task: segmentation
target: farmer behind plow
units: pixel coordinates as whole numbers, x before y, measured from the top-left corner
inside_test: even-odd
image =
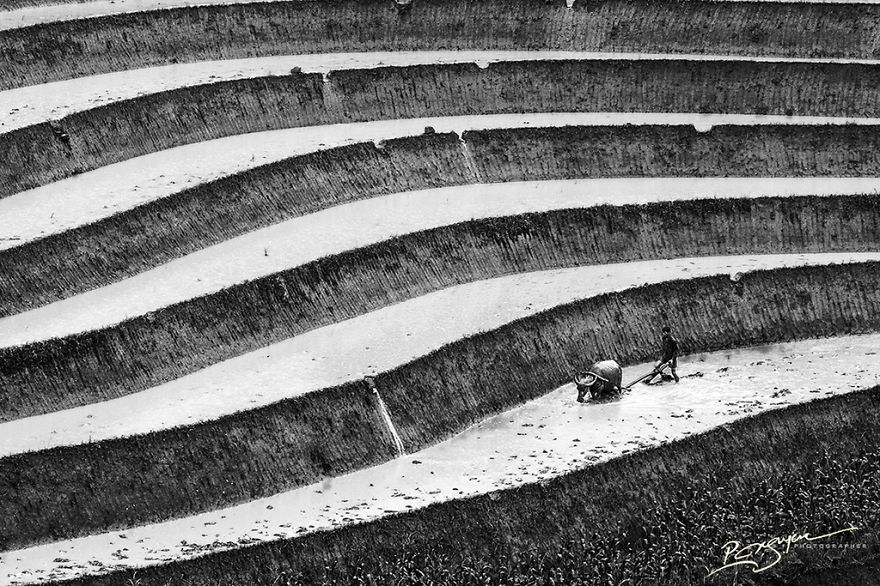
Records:
[[[677,365],[678,345],[677,340],[673,337],[669,326],[664,326],[662,330],[661,347],[661,355],[660,360],[655,367],[655,371],[661,376],[661,380],[675,380],[676,384],[680,380],[676,372]],[[663,373],[667,365],[671,373],[671,376]]]
[[[660,360],[651,372],[637,379],[625,386],[622,385],[622,368],[615,360],[606,360],[594,363],[586,372],[580,372],[575,375],[574,380],[578,392],[577,401],[584,403],[587,392],[592,400],[614,396],[642,381],[650,383],[659,376],[661,380],[674,380],[679,383],[679,378],[676,372],[677,365],[678,341],[673,337],[669,326],[664,326],[662,332]],[[663,373],[667,368],[671,371],[671,376]]]

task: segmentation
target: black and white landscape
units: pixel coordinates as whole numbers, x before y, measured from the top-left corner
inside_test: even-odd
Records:
[[[880,584],[880,3],[668,0],[275,0],[6,0],[0,8],[0,584],[152,585],[335,584]],[[680,346],[677,382],[658,379],[605,399],[578,403],[572,377],[598,360],[615,359],[629,381],[655,368],[663,326],[670,327]],[[728,544],[764,544],[776,537],[797,543],[743,554]]]

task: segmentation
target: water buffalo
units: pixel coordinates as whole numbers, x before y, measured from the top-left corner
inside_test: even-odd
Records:
[[[622,368],[615,360],[604,360],[593,364],[587,371],[576,374],[574,380],[578,391],[577,402],[583,402],[588,391],[593,399],[607,397],[620,393],[622,389]]]

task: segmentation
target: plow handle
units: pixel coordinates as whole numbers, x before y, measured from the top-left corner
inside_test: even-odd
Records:
[[[633,381],[627,385],[622,388],[629,389],[633,386],[647,379],[649,380],[658,374],[662,372],[665,367],[670,364],[671,361],[668,361],[661,364],[655,368],[649,373]]]

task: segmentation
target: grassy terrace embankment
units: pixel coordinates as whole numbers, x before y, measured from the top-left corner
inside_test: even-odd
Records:
[[[777,566],[760,575],[741,567],[736,584],[874,584],[855,580],[877,565],[880,503],[880,387],[766,413],[654,449],[638,452],[543,483],[435,505],[418,511],[296,539],[273,542],[137,571],[141,585],[208,586],[243,584],[424,584],[443,585],[512,584],[588,584],[592,586],[636,583],[687,585],[732,583],[734,569],[705,581],[706,571],[722,566],[722,545],[732,538],[746,543],[803,531],[818,535],[856,525],[862,530],[816,543],[859,543],[868,547],[841,551],[792,549]],[[100,586],[123,583],[130,571],[66,582],[71,586]],[[771,554],[755,558],[765,566],[775,558]],[[854,581],[839,581],[849,573]]]
[[[4,4],[2,10],[10,11],[23,8],[31,8],[40,6],[59,5],[59,0],[7,0]],[[65,0],[65,3],[74,4],[91,2],[93,0]]]
[[[644,361],[655,354],[653,333],[657,324],[674,319],[682,345],[695,352],[812,337],[880,330],[880,267],[877,262],[848,265],[764,271],[746,274],[737,283],[724,276],[669,282],[591,298],[557,308],[452,344],[376,378],[408,452],[440,440],[489,415],[523,402],[563,383],[575,369],[592,358],[613,356],[624,364]],[[388,459],[393,450],[363,387],[352,383],[204,423],[140,436],[16,455],[0,460],[0,520],[5,549],[190,514],[268,495]]]
[[[880,7],[870,4],[846,5],[728,2],[681,2],[677,0],[613,0],[578,2],[569,10],[563,0],[417,0],[404,10],[387,0],[321,0],[183,8],[45,24],[0,32],[0,90],[86,75],[172,63],[286,54],[391,50],[472,49],[533,49],[775,55],[810,57],[872,58],[877,55],[876,41],[880,33]]]
[[[690,126],[616,126],[476,131],[464,133],[463,143],[456,134],[433,134],[387,141],[381,149],[371,143],[347,146],[296,157],[195,187],[94,223],[0,252],[0,317],[17,313],[114,282],[246,232],[339,204],[404,191],[482,182],[619,177],[677,176],[681,177],[738,176],[770,177],[849,176],[880,176],[880,132],[873,126],[720,126],[702,134]],[[785,247],[760,249],[767,252],[787,252]],[[874,238],[876,231],[864,231],[862,238]]]
[[[880,242],[880,198],[869,196],[764,198],[752,200],[702,201],[600,207],[476,220],[409,234],[328,257],[185,301],[100,329],[0,350],[0,381],[6,392],[0,401],[0,420],[8,420],[105,400],[149,388],[219,362],[311,330],[446,287],[514,273],[595,264],[680,257],[803,252],[854,252],[875,250]]]
[[[0,152],[8,153],[0,170],[0,197],[130,158],[186,144],[251,132],[314,125],[402,118],[536,112],[683,112],[868,117],[880,117],[880,66],[801,63],[665,61],[586,61],[501,62],[482,69],[474,64],[436,65],[331,72],[326,83],[320,74],[295,74],[215,83],[162,92],[72,114],[64,118],[0,134]]]

